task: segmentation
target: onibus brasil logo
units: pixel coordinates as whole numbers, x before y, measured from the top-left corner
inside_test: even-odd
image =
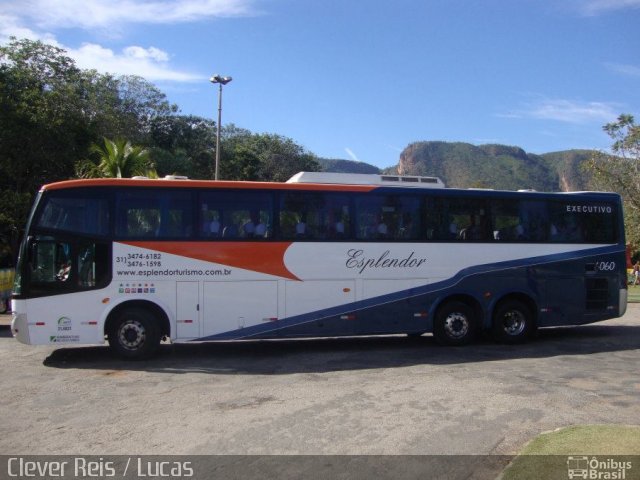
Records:
[[[575,478],[601,480],[626,480],[627,470],[632,469],[632,462],[609,458],[603,460],[596,457],[582,456],[569,456],[567,460],[568,478],[571,479]]]

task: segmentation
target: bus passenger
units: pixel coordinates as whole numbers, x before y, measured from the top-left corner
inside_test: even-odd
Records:
[[[217,216],[215,216],[209,225],[209,232],[210,232],[212,236],[217,237],[220,235],[221,227],[221,225],[219,221]]]
[[[253,211],[255,212],[251,212],[249,220],[242,226],[245,238],[254,238],[256,235],[256,226],[260,223],[259,216],[258,212]]]
[[[265,224],[260,220],[258,220],[258,222],[255,226],[255,230],[254,234],[256,238],[265,238],[267,235],[267,229]]]
[[[475,215],[470,215],[470,224],[466,227],[461,230],[459,236],[460,239],[465,241],[480,240],[482,236],[480,228],[477,224]]]
[[[387,238],[388,234],[388,228],[386,224],[382,221],[380,222],[379,222],[376,228],[377,237],[380,238]]]
[[[297,225],[296,223],[295,229],[296,237],[299,238],[305,238],[307,234],[307,232],[306,215],[302,215],[298,220]]]

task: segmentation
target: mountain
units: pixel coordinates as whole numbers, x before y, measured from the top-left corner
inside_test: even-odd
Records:
[[[380,169],[378,167],[362,162],[347,160],[318,158],[317,161],[321,164],[322,171],[338,173],[355,173],[376,174],[380,173]]]
[[[386,171],[406,175],[416,175],[439,176],[449,187],[472,188],[487,188],[511,190],[524,189],[534,189],[540,191],[565,191],[584,190],[588,188],[589,176],[580,166],[591,156],[591,151],[575,150],[538,155],[529,153],[518,147],[493,144],[476,146],[468,143],[431,141],[412,143],[401,152],[398,167]]]
[[[583,167],[585,163],[592,157],[594,151],[590,150],[570,150],[568,151],[562,151],[543,154],[542,156],[550,167],[555,169],[558,175],[558,189],[561,191],[582,191],[590,189],[590,177]]]
[[[409,175],[434,176],[440,177],[448,187],[471,188],[488,188],[509,190],[530,189],[541,191],[580,191],[589,189],[590,177],[582,166],[594,153],[589,150],[571,150],[547,153],[539,155],[528,153],[519,147],[495,144],[477,145],[459,142],[424,141],[411,143],[401,152],[398,165],[381,170],[373,165],[349,160],[329,159],[318,159],[323,171],[346,173],[379,173]]]

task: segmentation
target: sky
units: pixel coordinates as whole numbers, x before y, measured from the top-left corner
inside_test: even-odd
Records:
[[[256,133],[274,133],[288,137],[320,157],[358,160],[383,167],[397,164],[401,151],[412,142],[433,140],[514,145],[535,154],[578,148],[607,149],[612,143],[601,127],[626,112],[640,120],[640,0],[0,0],[0,43],[7,43],[9,36],[42,40],[65,49],[81,68],[94,68],[102,72],[140,75],[155,84],[182,113],[217,119],[218,87],[208,81],[213,74],[234,77],[223,89],[222,125],[231,123]]]

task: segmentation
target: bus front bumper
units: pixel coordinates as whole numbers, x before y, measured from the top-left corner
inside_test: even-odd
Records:
[[[622,289],[621,287],[619,297],[619,317],[623,316],[626,312],[627,308],[628,295],[628,291],[626,288]]]
[[[13,313],[11,325],[11,331],[14,337],[19,341],[24,344],[30,344],[29,326],[27,322],[26,314]]]

